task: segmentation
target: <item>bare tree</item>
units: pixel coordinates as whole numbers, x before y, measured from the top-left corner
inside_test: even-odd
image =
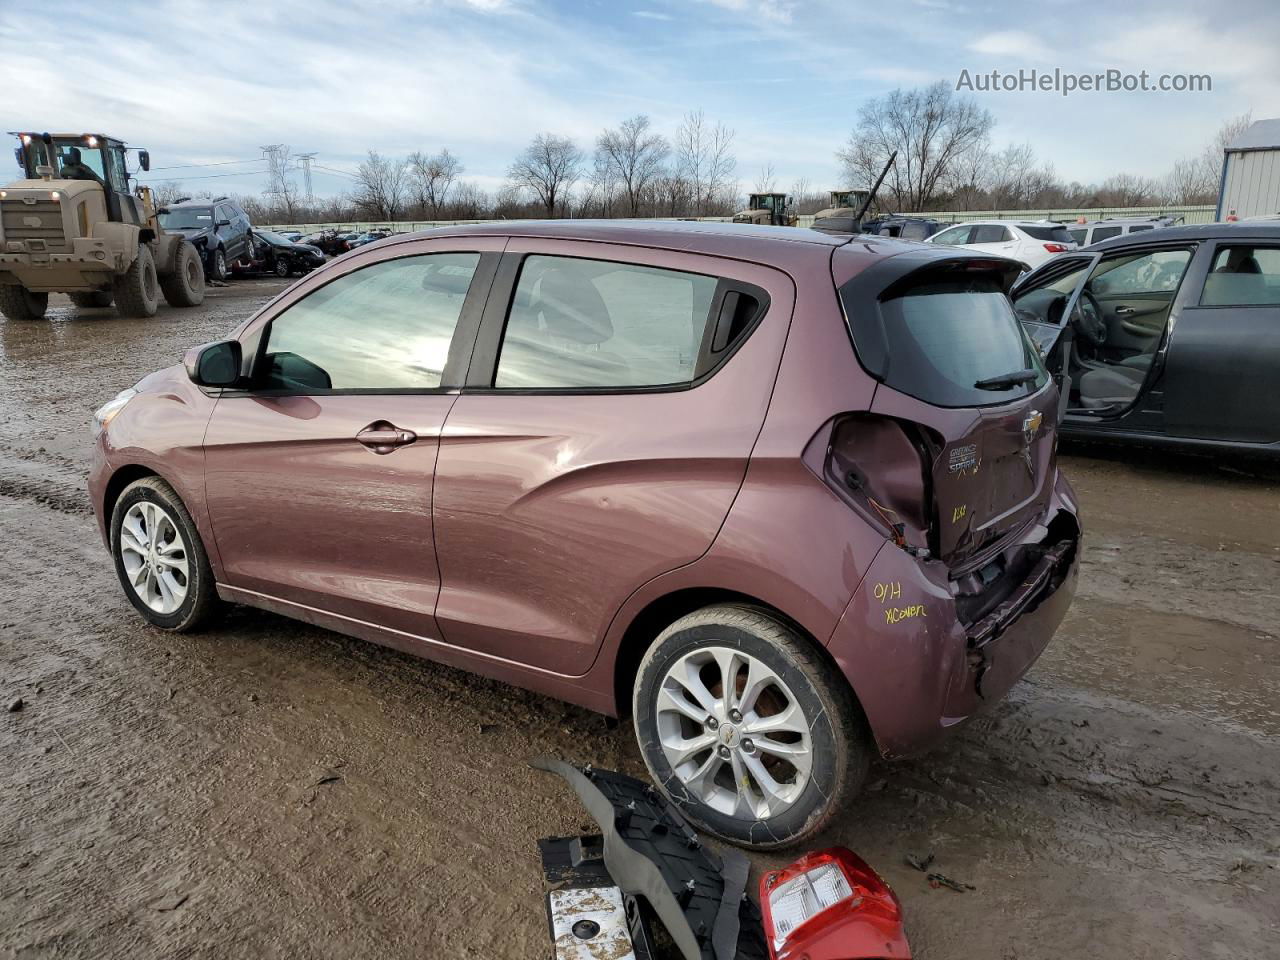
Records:
[[[731,151],[735,132],[719,122],[713,126],[707,122],[702,110],[687,113],[676,133],[676,164],[678,174],[688,182],[692,204],[691,213],[700,216],[709,215],[731,202],[730,193],[737,191],[730,180],[736,168],[736,159]]]
[[[845,148],[837,153],[850,183],[873,183],[892,152],[897,151],[897,157],[885,183],[899,209],[909,211],[926,210],[966,153],[986,143],[994,121],[989,111],[978,108],[975,99],[959,95],[943,80],[929,86],[906,91],[899,89],[864,104],[859,113],[858,122]]]
[[[776,173],[773,163],[768,163],[760,170],[754,186],[754,193],[771,193],[775,191],[776,185]]]
[[[513,185],[532,192],[545,209],[549,218],[555,217],[557,203],[564,201],[581,174],[583,153],[570,138],[544,133],[537,136],[509,168],[508,177]]]
[[[1246,113],[1225,122],[1199,154],[1177,160],[1165,183],[1163,193],[1172,203],[1210,203],[1217,198],[1225,148],[1251,124],[1251,113]]]
[[[163,181],[152,187],[154,201],[159,207],[175,202],[184,195],[184,188],[181,181]]]
[[[463,171],[462,163],[446,147],[436,154],[428,156],[419,151],[409,155],[407,162],[408,172],[415,201],[431,219],[439,219],[450,189]]]
[[[616,130],[607,129],[598,137],[596,153],[597,163],[612,171],[621,184],[626,195],[631,217],[639,216],[641,203],[654,180],[659,176],[670,149],[665,138],[651,129],[650,118],[641,114],[623,121]]]
[[[385,158],[372,149],[365,160],[359,166],[356,173],[357,184],[355,198],[356,205],[380,220],[394,220],[399,213],[405,198],[407,183],[406,170],[403,162]]]

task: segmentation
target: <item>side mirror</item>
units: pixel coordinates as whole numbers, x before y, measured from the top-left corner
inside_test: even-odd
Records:
[[[241,384],[244,379],[241,374],[242,356],[240,342],[233,340],[227,340],[190,348],[184,358],[184,365],[189,379],[200,386],[215,387],[233,387]]]
[[[221,219],[216,221],[216,227],[230,226],[232,221],[225,219]]]
[[[145,172],[150,170],[149,152],[144,149],[139,151],[138,155],[140,168]]]

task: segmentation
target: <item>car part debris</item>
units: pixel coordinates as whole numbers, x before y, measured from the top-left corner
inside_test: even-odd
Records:
[[[932,872],[927,875],[927,880],[931,888],[936,889],[943,887],[962,893],[968,891],[976,890],[976,887],[970,884],[956,880],[940,873]]]
[[[883,960],[909,960],[912,953],[903,928],[900,903],[891,889],[868,864],[844,847],[836,847],[807,854],[783,869],[766,873],[761,879],[760,896],[764,928],[771,960],[856,960],[876,958]]]
[[[912,854],[907,854],[905,858],[906,864],[921,872],[928,872],[929,867],[933,862],[936,856],[932,853],[930,853],[922,858]]]
[[[745,893],[749,862],[740,851],[729,849],[720,857],[706,847],[677,810],[649,785],[623,774],[586,767],[581,770],[561,761],[545,758],[534,761],[533,767],[561,775],[571,785],[600,828],[600,837],[556,838],[540,842],[547,879],[555,887],[588,885],[583,881],[595,878],[595,887],[613,883],[622,891],[638,960],[651,934],[647,922],[656,917],[684,960],[764,960],[767,956],[759,910]]]
[[[552,890],[548,895],[548,908],[556,960],[638,960],[634,949],[622,892],[617,886],[599,887],[580,887]]]

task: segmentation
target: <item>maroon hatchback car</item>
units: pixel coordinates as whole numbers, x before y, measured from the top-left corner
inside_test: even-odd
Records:
[[[642,754],[655,781],[702,829],[744,845],[781,846],[815,833],[859,787],[872,756],[913,752],[1007,691],[1044,649],[1074,594],[1081,532],[1073,493],[1056,466],[1057,391],[1004,296],[1019,265],[953,248],[737,224],[511,223],[442,230],[370,244],[300,280],[224,341],[191,350],[184,364],[151,374],[101,409],[90,496],[127,597],[150,623],[172,630],[194,629],[224,601],[260,607],[615,714],[632,714]]]

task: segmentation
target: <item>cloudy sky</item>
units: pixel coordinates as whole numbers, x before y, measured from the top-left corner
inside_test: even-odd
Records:
[[[1198,151],[1224,120],[1251,110],[1255,118],[1280,115],[1280,5],[1267,0],[1138,2],[933,0],[273,0],[130,0],[42,3],[0,0],[0,120],[4,129],[101,131],[151,149],[154,180],[177,179],[189,187],[256,193],[266,184],[260,146],[279,142],[316,155],[315,192],[336,194],[351,185],[349,174],[370,147],[394,156],[447,146],[464,161],[467,176],[491,190],[529,137],[544,130],[571,136],[588,148],[602,127],[643,112],[668,134],[687,110],[699,108],[735,129],[738,173],[746,190],[767,163],[783,189],[802,176],[822,190],[839,180],[834,152],[847,140],[862,101],[894,89],[990,71],[1045,70],[1211,74],[1209,93],[976,93],[996,119],[996,144],[1028,142],[1066,179],[1099,180],[1118,170],[1160,176],[1177,157]]]

